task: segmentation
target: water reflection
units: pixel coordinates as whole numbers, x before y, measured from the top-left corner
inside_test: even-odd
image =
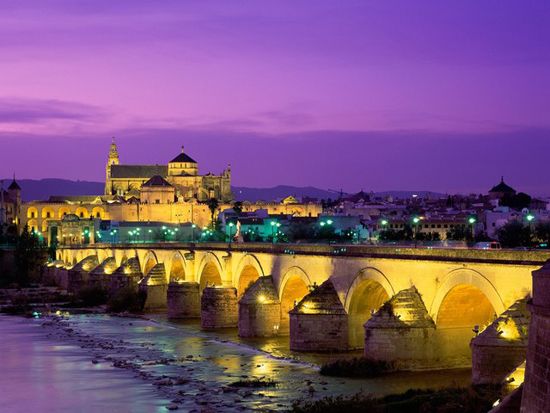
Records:
[[[40,328],[42,321],[0,317],[0,327],[11,332],[0,348],[7,356],[9,372],[17,378],[11,385],[5,373],[0,380],[2,390],[9,385],[15,395],[7,399],[13,409],[20,403],[24,411],[99,411],[98,406],[115,406],[104,411],[152,412],[174,399],[182,410],[235,411],[245,409],[284,410],[297,398],[317,398],[338,394],[354,394],[362,390],[376,394],[400,393],[410,388],[437,387],[453,384],[463,385],[469,381],[469,371],[403,373],[367,380],[321,377],[315,364],[337,355],[293,354],[288,351],[288,337],[258,340],[239,340],[235,330],[216,332],[202,332],[197,322],[171,323],[159,317],[156,321],[93,315],[81,315],[68,317],[69,329],[64,325]],[[277,386],[257,389],[243,389],[230,386],[237,380],[270,379],[277,382]],[[34,400],[24,400],[22,388],[43,394]],[[37,368],[38,374],[25,376],[23,372]],[[48,396],[56,395],[56,401],[49,405]],[[46,383],[51,383],[54,389],[45,390]],[[120,369],[113,369],[110,365],[118,363]],[[36,407],[44,403],[50,410]]]

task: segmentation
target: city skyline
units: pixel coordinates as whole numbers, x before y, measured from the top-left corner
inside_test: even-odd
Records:
[[[550,89],[548,48],[550,8],[541,1],[528,4],[508,2],[505,8],[495,2],[442,5],[436,2],[380,4],[360,2],[272,3],[233,5],[197,2],[169,3],[161,10],[146,2],[77,4],[40,2],[6,6],[1,21],[4,84],[0,98],[0,143],[4,149],[0,176],[28,178],[58,177],[102,181],[109,140],[116,135],[121,147],[121,158],[128,163],[164,163],[183,145],[201,162],[202,172],[219,172],[231,161],[235,186],[266,187],[282,184],[346,190],[430,190],[442,192],[485,192],[503,176],[518,190],[537,195],[549,194],[545,154],[550,150],[549,121],[546,112]]]

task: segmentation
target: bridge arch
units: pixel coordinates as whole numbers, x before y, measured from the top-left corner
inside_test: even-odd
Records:
[[[145,255],[143,260],[143,264],[142,271],[143,276],[146,276],[149,272],[155,265],[159,263],[156,255],[154,251],[149,250]]]
[[[199,266],[198,274],[198,278],[201,294],[205,287],[209,285],[214,285],[216,286],[224,284],[222,282],[223,267],[219,259],[214,252],[207,252],[205,256],[203,257]]]
[[[233,276],[233,284],[237,289],[238,293],[238,297],[241,297],[249,286],[257,279],[265,274],[260,262],[254,255],[246,254],[240,261]]]
[[[460,268],[449,272],[445,277],[442,283],[437,290],[430,308],[430,313],[437,326],[438,320],[442,317],[447,317],[451,311],[466,311],[466,313],[462,313],[461,317],[464,322],[470,319],[479,321],[485,314],[486,322],[489,321],[489,311],[497,315],[505,311],[505,306],[498,292],[492,283],[485,277],[481,273],[471,269]],[[452,305],[455,310],[450,310]],[[442,319],[442,321],[451,321],[447,320]]]
[[[351,348],[360,348],[364,347],[364,336],[365,338],[364,324],[371,316],[373,311],[377,310],[396,293],[385,275],[379,270],[373,267],[367,267],[360,270],[355,277],[346,294],[344,308],[348,314],[349,344]]]
[[[305,271],[297,265],[289,268],[285,271],[280,283],[279,290],[279,298],[281,305],[281,320],[279,330],[279,334],[286,335],[289,333],[289,311],[293,309],[296,303],[298,302],[310,292],[311,280]]]
[[[184,281],[186,278],[186,261],[184,257],[181,253],[182,252],[176,251],[171,258],[170,269],[168,274],[169,278],[169,282],[175,282]]]

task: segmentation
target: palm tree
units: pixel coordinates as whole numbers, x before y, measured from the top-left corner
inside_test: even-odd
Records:
[[[206,203],[211,213],[211,225],[213,231],[214,229],[214,217],[217,210],[219,206],[219,201],[215,198],[210,198]]]
[[[233,203],[233,209],[236,214],[239,215],[242,213],[243,208],[243,204],[241,201],[237,201]]]

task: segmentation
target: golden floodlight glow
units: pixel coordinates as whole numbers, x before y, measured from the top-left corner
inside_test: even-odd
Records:
[[[261,303],[265,303],[266,301],[266,297],[263,295],[259,295],[258,298],[258,302]]]
[[[497,328],[498,333],[499,332],[501,337],[508,340],[516,340],[520,339],[520,334],[515,324],[512,320],[507,319],[499,322]]]

